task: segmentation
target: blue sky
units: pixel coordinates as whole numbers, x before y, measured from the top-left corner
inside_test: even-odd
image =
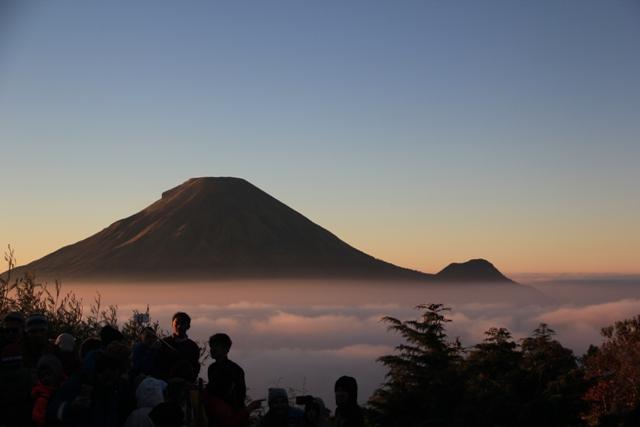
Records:
[[[4,189],[0,242],[15,245],[20,260],[28,261],[89,235],[153,202],[162,191],[194,176],[239,176],[247,179],[364,251],[402,265],[434,272],[449,262],[484,256],[506,271],[583,272],[638,272],[640,245],[638,170],[640,155],[640,5],[637,1],[551,0],[521,1],[282,1],[266,2],[76,1],[20,2],[0,10],[0,140]]]

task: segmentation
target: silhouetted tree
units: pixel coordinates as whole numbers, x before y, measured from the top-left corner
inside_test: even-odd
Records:
[[[585,395],[585,399],[590,405],[585,414],[585,419],[589,425],[640,425],[638,410],[640,403],[640,315],[632,318],[616,322],[611,326],[603,328],[601,332],[605,340],[599,348],[592,345],[584,358],[584,364],[587,378],[593,382]]]
[[[439,426],[450,425],[462,391],[459,368],[462,348],[458,341],[448,342],[444,324],[451,321],[444,316],[449,309],[440,304],[429,304],[416,307],[424,312],[419,320],[401,321],[392,317],[386,317],[382,319],[389,324],[389,329],[398,332],[406,342],[396,347],[397,353],[379,358],[380,362],[388,368],[385,385],[374,393],[370,403],[376,414],[376,423],[383,426]]]
[[[465,385],[465,390],[461,405],[457,412],[458,416],[457,424],[464,425],[489,426],[502,425],[515,425],[521,406],[521,401],[518,391],[518,385],[522,376],[522,371],[520,366],[522,355],[508,330],[504,328],[492,328],[485,332],[486,338],[482,343],[475,345],[469,353],[464,363]]]
[[[542,322],[534,331],[532,336],[522,340],[521,346],[522,350],[521,366],[523,373],[523,378],[519,385],[523,403],[518,422],[522,426],[572,426],[581,424],[580,413],[585,409],[581,398],[587,387],[584,374],[571,350],[562,346],[557,340],[553,339],[555,332]]]

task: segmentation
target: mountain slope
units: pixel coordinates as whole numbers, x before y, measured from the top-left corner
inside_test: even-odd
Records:
[[[162,198],[136,214],[116,222],[86,239],[58,250],[19,269],[35,271],[40,277],[98,279],[127,278],[160,278],[303,277],[369,278],[428,280],[432,275],[402,268],[374,258],[350,246],[329,232],[243,179],[235,178],[194,178],[162,194]]]

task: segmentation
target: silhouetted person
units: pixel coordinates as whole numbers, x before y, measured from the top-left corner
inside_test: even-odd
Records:
[[[0,353],[4,347],[9,344],[18,342],[22,342],[24,330],[25,322],[24,316],[18,312],[8,312],[3,319],[0,331]]]
[[[218,364],[213,364],[208,371],[209,382],[203,396],[203,401],[207,417],[210,427],[245,427],[248,423],[250,412],[260,407],[261,401],[255,401],[250,403],[247,407],[242,403],[237,402],[237,394],[235,391],[234,372],[226,366]]]
[[[39,313],[29,315],[25,323],[25,334],[23,358],[23,362],[26,367],[31,370],[35,379],[35,368],[41,356],[47,353],[53,353],[54,349],[48,340],[48,322],[45,316]]]
[[[139,336],[139,342],[133,345],[132,354],[132,365],[131,376],[134,378],[139,375],[148,375],[152,374],[156,358],[160,344],[154,329],[150,327],[144,327]]]
[[[268,401],[269,409],[267,413],[263,418],[261,423],[261,427],[302,427],[304,420],[304,413],[299,409],[290,406],[286,390],[281,388],[269,388],[268,395]]]
[[[174,404],[181,408],[183,412],[184,420],[186,425],[192,425],[193,420],[197,418],[202,419],[195,414],[198,410],[202,410],[199,404],[199,400],[198,391],[193,389],[193,386],[184,379],[179,377],[172,378],[168,381],[165,393],[165,402]],[[204,423],[196,424],[198,427]]]
[[[52,354],[45,354],[39,361],[37,365],[37,377],[38,381],[32,389],[31,395],[33,400],[32,420],[36,427],[44,427],[48,424],[47,419],[47,409],[50,399],[63,382],[64,378],[63,367],[61,362],[57,357]]]
[[[23,363],[23,344],[20,340],[7,344],[3,347],[0,353],[0,426],[12,427],[29,425],[31,421],[31,388],[33,384],[32,376],[30,370],[25,367]]]
[[[123,378],[122,362],[108,350],[96,353],[94,370],[91,376],[87,376],[84,372],[75,374],[66,381],[54,396],[48,407],[48,417],[57,419],[65,427],[121,427],[134,406],[134,400],[127,383]]]
[[[200,358],[200,349],[196,343],[187,337],[187,332],[190,327],[191,319],[189,315],[183,312],[174,313],[172,320],[172,336],[160,340],[161,344],[159,348],[154,369],[155,376],[166,381],[171,377],[172,369],[181,362],[187,362],[188,366],[187,379],[190,383],[195,383],[200,369],[199,356]]]
[[[82,365],[77,348],[75,339],[71,334],[65,333],[61,333],[56,339],[54,344],[55,348],[54,353],[62,363],[64,375],[68,377],[76,371],[80,369]]]
[[[304,404],[304,427],[328,427],[331,425],[329,421],[329,412],[321,398],[310,396],[301,396],[296,399],[296,404]]]
[[[210,350],[211,357],[216,361],[208,367],[208,381],[211,382],[212,369],[223,369],[228,371],[233,383],[233,387],[232,394],[229,398],[233,407],[242,407],[246,399],[246,393],[245,374],[243,369],[237,364],[228,358],[228,354],[232,345],[232,341],[228,335],[223,333],[218,333],[211,336],[209,340]]]
[[[180,427],[184,426],[184,412],[177,404],[170,402],[164,402],[153,408],[153,410],[149,413],[149,417],[153,422],[155,427]]]
[[[99,354],[103,354],[110,345],[114,344],[123,343],[124,337],[120,331],[111,325],[107,324],[99,330],[99,339],[91,338],[86,339],[81,345],[80,354],[82,365],[82,369],[87,376],[92,377],[95,369],[95,361]]]
[[[153,427],[154,424],[149,415],[153,408],[165,401],[164,396],[167,387],[167,383],[161,380],[156,379],[152,377],[147,377],[140,382],[136,389],[135,393],[137,409],[132,412],[128,417],[125,423],[124,427]]]
[[[124,337],[122,333],[116,328],[109,324],[107,324],[101,328],[99,334],[102,348],[105,349],[113,342],[120,342],[124,341]]]
[[[334,389],[335,393],[336,408],[335,415],[335,423],[336,427],[364,427],[364,420],[361,408],[357,405],[357,383],[354,377],[342,376],[336,381]]]

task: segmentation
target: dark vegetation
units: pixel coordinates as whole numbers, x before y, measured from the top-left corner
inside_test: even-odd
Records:
[[[492,328],[485,332],[485,341],[465,349],[458,340],[450,340],[446,334],[447,313],[449,309],[440,304],[430,304],[416,307],[423,312],[419,320],[403,321],[389,317],[384,319],[392,330],[404,337],[404,343],[396,347],[397,353],[378,359],[388,369],[386,383],[369,400],[372,425],[393,426],[634,426],[640,425],[640,316],[618,322],[602,330],[604,341],[600,347],[592,346],[584,356],[577,357],[554,338],[554,332],[547,324],[540,324],[529,337],[516,342],[506,328]]]
[[[448,308],[440,304],[419,305],[420,317],[416,320],[402,320],[390,317],[382,319],[404,339],[394,354],[381,357],[379,361],[387,368],[386,382],[370,398],[366,410],[367,424],[371,426],[396,427],[442,426],[640,426],[640,316],[620,321],[601,330],[604,340],[600,346],[591,346],[585,355],[578,357],[554,338],[554,330],[542,323],[526,338],[516,341],[506,328],[492,328],[486,331],[484,341],[466,349],[459,340],[448,337],[446,329]],[[0,318],[10,311],[44,314],[49,321],[51,338],[62,332],[70,333],[80,342],[87,338],[97,336],[99,329],[108,324],[117,327],[130,345],[135,342],[143,326],[150,326],[158,331],[158,324],[148,320],[148,309],[143,323],[136,314],[124,324],[118,325],[117,306],[102,307],[98,295],[85,315],[82,302],[72,293],[63,293],[59,281],[50,286],[38,282],[33,274],[27,273],[13,278],[14,257],[10,247],[4,257],[10,268],[0,280]]]

